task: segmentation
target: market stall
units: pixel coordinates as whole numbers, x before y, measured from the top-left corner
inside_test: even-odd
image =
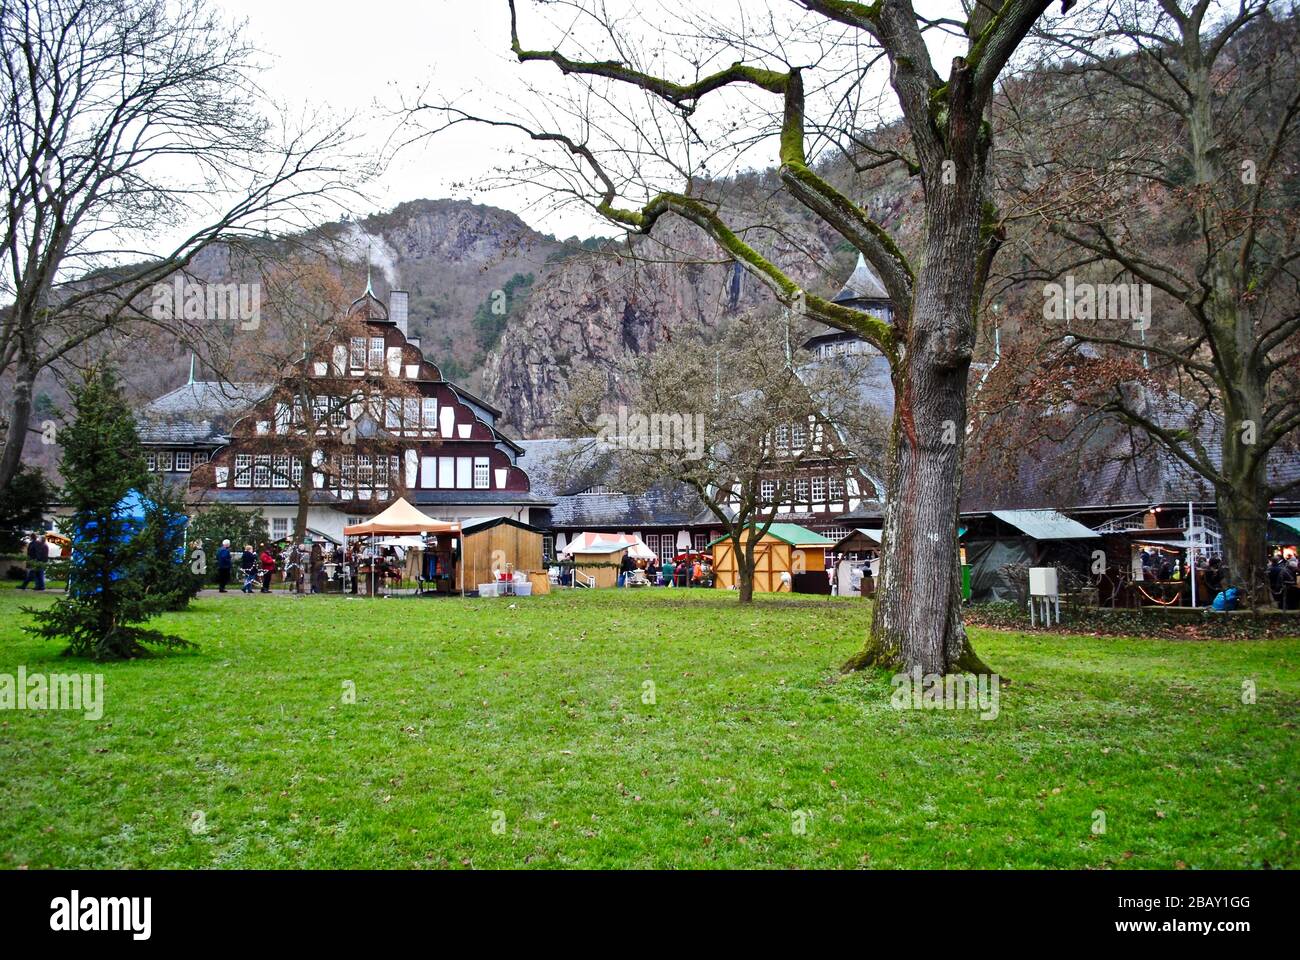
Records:
[[[393,580],[401,581],[409,560],[409,551],[418,549],[418,590],[424,591],[426,583],[431,585],[434,592],[464,592],[464,580],[460,562],[461,526],[457,522],[437,520],[426,515],[403,498],[399,498],[390,507],[367,522],[343,527],[349,542],[359,593],[373,596],[382,591],[389,591]],[[397,558],[398,545],[381,543],[395,538],[415,538],[421,545],[417,548],[412,541],[404,541],[402,559]]]

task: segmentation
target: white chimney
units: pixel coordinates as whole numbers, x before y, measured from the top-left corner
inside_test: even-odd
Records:
[[[394,322],[404,337],[408,334],[408,293],[404,291],[391,291],[389,297],[389,319]]]

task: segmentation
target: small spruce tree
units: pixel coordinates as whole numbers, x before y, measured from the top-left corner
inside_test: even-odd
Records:
[[[74,391],[75,420],[60,431],[65,498],[72,508],[73,543],[69,562],[67,595],[45,610],[28,610],[36,623],[28,631],[49,639],[65,639],[69,644],[66,654],[102,660],[127,659],[146,654],[145,644],[173,647],[191,647],[188,641],[138,626],[159,612],[159,605],[140,576],[143,554],[153,547],[140,533],[140,523],[121,508],[130,491],[145,489],[147,472],[134,422],[110,369],[89,372],[83,385]]]
[[[157,475],[148,485],[143,501],[144,523],[138,535],[142,547],[136,572],[151,604],[157,611],[176,611],[185,609],[203,586],[208,562],[206,547],[199,547],[192,539],[187,546],[185,502],[180,488]]]

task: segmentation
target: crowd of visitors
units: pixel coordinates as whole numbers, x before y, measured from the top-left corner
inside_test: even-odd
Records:
[[[704,554],[684,554],[675,559],[666,559],[661,563],[657,557],[637,560],[626,554],[621,562],[618,583],[620,587],[635,585],[690,587],[713,586],[711,557]]]

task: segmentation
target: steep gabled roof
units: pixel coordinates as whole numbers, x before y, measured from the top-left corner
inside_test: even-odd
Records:
[[[141,441],[146,444],[220,444],[226,442],[229,430],[235,421],[269,393],[271,388],[267,384],[249,383],[226,384],[218,381],[198,381],[185,384],[151,401],[137,415],[137,428]]]
[[[856,267],[842,288],[831,300],[835,303],[850,303],[856,301],[889,301],[889,296],[877,274],[859,253]]]

